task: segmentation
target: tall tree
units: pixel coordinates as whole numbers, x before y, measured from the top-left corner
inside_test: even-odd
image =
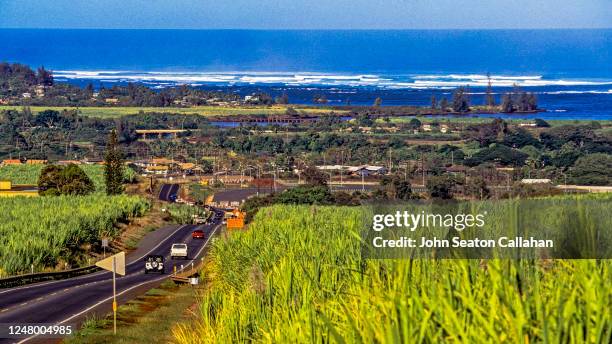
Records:
[[[453,111],[461,113],[469,112],[470,108],[470,101],[467,88],[465,87],[458,87],[453,93],[452,101],[452,105]]]
[[[449,106],[448,101],[446,97],[443,97],[440,102],[440,109],[445,112],[446,112]]]
[[[379,97],[377,97],[374,102],[374,107],[380,107],[382,104],[382,99]]]
[[[326,186],[329,178],[326,174],[314,166],[310,166],[302,171],[303,177],[306,181],[307,184],[317,186]]]
[[[109,136],[106,149],[105,158],[105,171],[106,193],[109,195],[121,194],[123,192],[124,158],[123,153],[120,149],[116,130],[112,130]]]
[[[514,106],[513,97],[509,94],[505,94],[502,99],[501,110],[501,112],[508,113],[510,113],[514,111]]]
[[[489,107],[493,107],[496,105],[495,102],[495,98],[493,94],[492,88],[492,84],[491,80],[490,75],[491,74],[487,73],[488,83],[486,91],[486,105]]]
[[[53,78],[52,73],[44,68],[44,66],[38,67],[36,79],[38,84],[46,86],[52,86],[54,82]]]

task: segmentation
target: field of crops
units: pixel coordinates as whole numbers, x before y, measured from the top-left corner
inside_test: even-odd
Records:
[[[84,245],[99,242],[102,236],[115,236],[118,230],[114,225],[118,222],[124,222],[133,217],[142,216],[150,206],[147,200],[137,197],[124,195],[110,196],[97,194],[89,196],[72,197],[68,196],[27,198],[20,197],[0,199],[0,275],[10,275],[29,270],[33,264],[36,272],[49,268],[53,268],[63,263],[77,264]]]
[[[41,171],[44,167],[44,165],[24,165],[9,165],[0,167],[0,180],[9,180],[13,182],[13,184],[23,184],[36,185]],[[105,186],[104,177],[104,165],[79,165],[86,173],[94,183],[97,191],[103,191]],[[131,181],[135,178],[136,174],[131,168],[125,168],[125,181]]]
[[[248,231],[232,233],[227,240],[215,240],[211,254],[211,261],[204,271],[209,287],[203,292],[198,321],[177,325],[173,331],[176,343],[234,343],[239,342],[292,343],[336,342],[341,343],[521,343],[538,342],[561,343],[603,343],[612,340],[612,262],[608,260],[443,260],[420,259],[404,260],[368,260],[361,256],[359,233],[363,226],[363,209],[340,207],[276,206],[260,210]],[[590,211],[589,216],[608,217],[610,208]],[[576,224],[589,226],[590,218],[577,219]],[[593,196],[609,203],[611,196]]]
[[[79,107],[78,112],[83,116],[103,118],[115,118],[127,115],[137,114],[142,111],[143,112],[171,113],[176,114],[194,114],[204,116],[246,115],[259,114],[274,115],[283,114],[287,111],[287,106],[278,105],[274,106],[252,106],[230,107],[208,106],[199,106],[186,108],[170,107]],[[59,111],[77,109],[73,107],[32,106],[31,109],[35,113],[49,109]],[[311,114],[324,113],[329,113],[329,108],[322,107],[316,108],[302,108],[299,106],[293,107],[298,111],[305,111]],[[21,106],[0,106],[0,110],[21,110]],[[343,111],[335,111],[337,113]]]

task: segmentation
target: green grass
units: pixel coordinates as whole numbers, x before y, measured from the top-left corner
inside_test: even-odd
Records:
[[[49,109],[59,111],[77,109],[82,116],[104,118],[114,118],[136,114],[140,112],[151,112],[181,114],[194,114],[204,116],[252,115],[257,114],[277,115],[286,113],[287,106],[276,105],[271,107],[261,106],[220,107],[216,106],[199,106],[186,108],[174,107],[77,107],[30,106],[30,109],[35,113]],[[310,114],[322,114],[331,112],[330,108],[321,107],[305,107],[297,106],[293,108],[299,111],[304,111]],[[0,106],[0,110],[21,110],[22,106],[8,106]]]
[[[5,198],[0,199],[0,275],[11,275],[21,272],[29,271],[33,264],[36,272],[54,268],[67,263],[73,267],[79,265],[88,245],[99,242],[102,236],[114,237],[120,230],[114,225],[118,222],[128,222],[130,218],[142,216],[150,206],[149,202],[139,197],[123,195],[115,196],[107,196],[100,193],[89,196],[67,196],[27,198],[23,197]]]
[[[137,298],[118,308],[118,323],[117,336],[113,335],[113,326],[112,315],[88,319],[74,336],[67,338],[64,342],[68,344],[93,344],[136,343],[163,344],[172,342],[172,328],[174,324],[189,319],[190,315],[188,308],[196,302],[196,296],[191,286],[185,286],[179,287],[168,281],[163,283],[160,287],[149,290],[146,294]]]
[[[210,255],[211,263],[204,272],[211,286],[201,297],[199,319],[181,324],[174,329],[174,342],[181,343],[317,343],[326,342],[349,343],[516,343],[540,342],[559,343],[608,343],[612,335],[612,262],[591,260],[369,260],[361,256],[358,232],[362,230],[363,210],[359,208],[335,207],[275,206],[260,210],[247,231],[233,232],[228,239],[215,241]],[[587,198],[609,201],[610,195]],[[607,216],[608,210],[591,216]],[[588,226],[591,219],[587,218],[580,224]]]
[[[197,201],[204,203],[207,199],[208,197],[214,193],[214,191],[211,187],[199,184],[200,183],[189,184],[189,191],[190,197],[194,199],[197,203]]]
[[[45,165],[30,165],[24,164],[22,165],[14,165],[0,166],[0,180],[10,180],[14,184],[19,184],[36,185],[41,171]],[[104,165],[79,165],[91,179],[93,181],[97,191],[103,191],[105,187],[104,176]],[[135,171],[129,168],[125,168],[125,181],[133,181],[136,175]]]
[[[166,209],[169,215],[170,219],[173,223],[182,224],[191,224],[193,220],[193,216],[196,215],[202,217],[206,217],[208,213],[204,208],[197,206],[192,206],[184,204],[175,204],[169,204]]]

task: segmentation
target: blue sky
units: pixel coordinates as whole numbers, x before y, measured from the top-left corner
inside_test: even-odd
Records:
[[[612,28],[612,0],[383,0],[167,0],[0,0],[0,27],[7,28],[164,28],[214,29],[221,28],[264,29],[447,29],[502,28]]]

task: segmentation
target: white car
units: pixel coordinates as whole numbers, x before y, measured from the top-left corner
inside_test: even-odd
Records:
[[[171,259],[180,258],[184,259],[188,259],[188,248],[187,244],[181,243],[176,243],[172,245],[171,250],[171,254],[170,252]]]

